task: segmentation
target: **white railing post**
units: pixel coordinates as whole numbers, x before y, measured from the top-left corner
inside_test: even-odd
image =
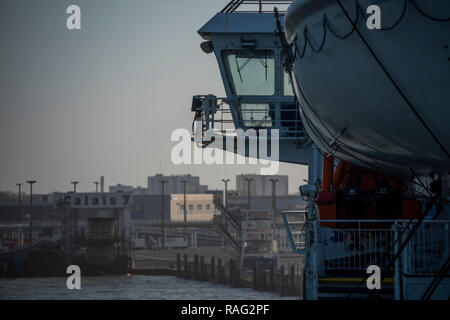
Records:
[[[444,248],[446,248],[446,255],[444,255],[444,257],[448,257],[450,254],[450,241],[449,224],[447,223],[445,223],[444,230]]]
[[[402,288],[400,293],[403,300],[407,299],[406,294],[406,290],[404,278],[408,271],[408,266],[410,262],[411,257],[410,254],[410,249],[411,245],[409,243],[406,248],[404,248],[401,255],[402,267],[401,280],[402,284]],[[401,236],[400,243],[403,243],[405,236],[407,225],[404,221],[402,224],[402,231],[403,231]]]
[[[305,281],[306,284],[305,289],[304,296],[306,300],[318,300],[318,267],[317,263],[318,237],[317,219],[312,221],[306,222],[305,247],[305,273],[304,271]]]
[[[317,259],[318,251],[318,224],[317,220],[314,220],[313,224],[314,236],[313,253],[311,261],[313,274],[312,275],[313,279],[312,277],[313,300],[317,300],[318,298],[318,267],[317,263],[318,263]]]
[[[401,291],[400,284],[400,275],[401,273],[400,268],[400,264],[399,259],[396,259],[395,263],[394,282],[394,296],[395,300],[400,300],[401,298],[400,289]],[[399,229],[399,225],[398,225],[394,223],[393,226],[395,234],[394,240],[395,242],[394,249],[394,253],[397,253],[399,249],[399,239],[398,237],[400,236]]]

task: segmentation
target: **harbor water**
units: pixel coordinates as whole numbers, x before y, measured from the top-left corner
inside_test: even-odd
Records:
[[[124,276],[113,276],[81,277],[81,290],[69,290],[66,285],[67,278],[61,277],[35,278],[0,278],[0,300],[30,299],[49,300],[111,300],[115,299],[150,300],[244,300],[259,300],[298,299],[294,297],[280,297],[278,293],[256,291],[248,288],[233,288],[227,285],[221,285],[209,282],[202,282],[191,280],[187,280],[171,276],[157,276],[128,275]]]

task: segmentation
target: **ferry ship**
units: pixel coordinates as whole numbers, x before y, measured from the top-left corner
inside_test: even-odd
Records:
[[[449,1],[401,0],[376,1],[356,0],[326,0],[258,1],[232,0],[197,32],[204,40],[200,49],[216,56],[226,95],[223,99],[210,94],[194,96],[192,107],[194,113],[193,141],[205,147],[213,146],[211,136],[220,135],[240,139],[235,131],[253,129],[255,140],[268,139],[262,130],[279,133],[279,161],[308,165],[308,184],[300,186],[300,195],[309,202],[306,211],[282,213],[292,250],[304,257],[304,298],[309,299],[386,299],[407,300],[450,299],[449,223],[450,219],[450,132],[449,120],[450,82],[450,5]],[[377,10],[381,21],[379,28],[368,28],[368,21]],[[248,157],[255,155],[247,148],[234,151]],[[380,276],[371,284],[373,270],[379,270]]]

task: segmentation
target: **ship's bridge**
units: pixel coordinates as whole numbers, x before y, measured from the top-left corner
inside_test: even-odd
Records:
[[[205,147],[208,143],[207,132],[212,130],[216,133],[227,136],[236,134],[236,129],[248,130],[253,129],[257,138],[267,139],[271,137],[275,128],[279,132],[279,160],[285,162],[307,164],[312,156],[312,146],[302,124],[298,106],[293,91],[289,75],[284,71],[281,40],[277,31],[277,20],[274,14],[274,2],[284,10],[292,1],[231,1],[227,6],[204,25],[198,32],[205,41],[200,46],[205,53],[215,53],[227,98],[218,98],[213,95],[195,96],[193,100],[192,111],[196,112],[194,135],[194,141],[201,142]],[[247,9],[252,5],[256,6],[256,10],[239,11],[239,7]],[[266,129],[267,136],[260,135],[261,129]],[[280,25],[283,25],[283,14],[279,14]],[[250,156],[246,147],[245,156]],[[263,159],[263,155],[257,154]]]

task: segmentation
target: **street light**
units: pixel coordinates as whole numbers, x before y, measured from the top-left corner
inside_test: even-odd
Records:
[[[74,193],[76,193],[76,185],[79,184],[79,181],[72,181],[69,183],[73,184],[74,188]]]
[[[33,226],[32,225],[32,187],[35,182],[36,184],[36,180],[29,180],[25,181],[30,185],[30,229],[29,234],[30,232],[29,239],[29,244],[31,247],[33,239],[31,238],[33,237],[32,230]]]
[[[72,235],[73,237],[77,237],[78,225],[78,212],[77,208],[74,208],[73,212],[72,221],[72,229],[73,227]],[[74,193],[76,193],[76,185],[79,184],[79,181],[72,181],[69,183],[73,184],[74,188]],[[73,242],[73,239],[72,240]]]
[[[276,183],[280,180],[276,179],[270,179],[270,180],[272,184],[272,199],[273,219],[273,231],[277,230],[276,229]],[[274,235],[275,237],[275,232]]]
[[[186,199],[186,183],[187,181],[185,180],[180,181],[183,183],[184,197],[184,202],[183,206],[184,210],[183,209],[184,213],[184,220],[185,224],[187,222]]]
[[[18,219],[19,223],[18,230],[18,246],[19,248],[22,247],[22,219],[21,200],[21,186],[24,184],[20,183],[16,183],[16,186],[17,184],[19,190],[18,197]]]
[[[270,179],[270,180],[272,184],[272,206],[273,210],[276,210],[276,183],[280,180],[276,179]]]
[[[251,205],[250,186],[251,181],[255,180],[252,178],[244,178],[245,181],[247,181],[248,187],[248,207],[249,211],[251,209]]]
[[[228,201],[227,186],[227,185],[230,180],[231,179],[222,179],[222,183],[223,181],[225,185],[225,191],[224,198],[225,196],[224,203],[225,208],[227,208]]]
[[[99,182],[97,181],[92,182],[96,185],[96,193],[98,193],[98,188]]]
[[[16,183],[16,186],[17,184],[19,190],[18,195],[18,218],[20,224],[21,222],[21,186],[24,184],[20,183]]]
[[[165,210],[164,191],[164,184],[168,181],[166,180],[162,180],[160,181],[161,185],[161,195],[162,203],[161,222],[161,247],[164,248],[165,244]]]

